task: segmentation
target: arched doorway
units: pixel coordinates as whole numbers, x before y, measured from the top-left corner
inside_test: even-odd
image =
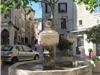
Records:
[[[9,44],[9,31],[5,29],[1,32],[1,44],[6,45],[4,44]]]

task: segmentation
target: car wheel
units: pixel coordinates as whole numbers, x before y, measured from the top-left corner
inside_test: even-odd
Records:
[[[14,63],[18,62],[18,58],[17,57],[13,57],[11,61],[12,64],[16,64]]]
[[[35,55],[34,60],[39,60],[39,55]]]

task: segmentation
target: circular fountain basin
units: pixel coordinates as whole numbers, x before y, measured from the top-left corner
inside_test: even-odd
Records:
[[[92,69],[91,65],[87,64],[82,65],[75,67],[68,67],[64,64],[65,65],[61,65],[61,62],[60,64],[56,64],[56,66],[53,66],[49,65],[51,66],[47,66],[44,64],[45,65],[33,63],[33,61],[28,61],[30,62],[22,62],[14,64],[14,65],[9,68],[9,75],[92,75]]]

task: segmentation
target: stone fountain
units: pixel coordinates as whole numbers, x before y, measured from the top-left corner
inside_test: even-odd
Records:
[[[52,28],[52,22],[51,21],[47,21],[45,25],[45,28],[39,35],[38,43],[44,48],[49,48],[47,49],[50,53],[49,52],[50,56],[49,61],[46,61],[45,65],[46,64],[48,63],[49,65],[52,64],[52,65],[55,64],[56,60],[56,46],[58,45],[59,41],[59,35],[57,31],[53,30],[52,30],[51,26]]]
[[[59,42],[59,36],[58,32],[57,32],[53,30],[52,31],[51,25],[52,25],[51,21],[47,21],[45,26],[46,26],[44,31],[42,31],[39,35],[39,39],[38,43],[45,48],[47,48],[47,49],[50,53],[50,57],[48,61],[43,62],[36,60],[38,61],[34,61],[20,62],[13,65],[9,68],[9,75],[92,75],[92,70],[91,65],[90,65],[87,63],[83,61],[79,63],[80,65],[76,67],[67,67],[67,66],[66,62],[67,64],[66,60],[63,65],[63,63],[60,63],[56,62],[56,46]]]

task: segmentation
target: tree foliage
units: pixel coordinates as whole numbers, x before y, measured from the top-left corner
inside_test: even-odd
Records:
[[[1,12],[6,12],[10,10],[11,10],[12,7],[14,7],[18,9],[22,7],[23,8],[28,7],[26,6],[30,4],[30,6],[32,2],[37,2],[41,0],[6,0],[8,1],[1,0],[1,2],[0,6]],[[100,0],[73,0],[79,4],[83,2],[87,7],[90,12],[94,11],[94,9],[98,6],[100,6]]]
[[[58,46],[59,50],[66,50],[71,49],[71,45],[74,44],[69,40],[67,39],[62,37],[62,38],[59,39],[59,43]]]
[[[88,40],[94,42],[92,43],[100,44],[100,24],[98,25],[93,27],[87,30],[86,31],[85,33],[87,34],[87,38]]]
[[[83,2],[86,6],[89,11],[92,12],[94,11],[96,7],[100,6],[100,0],[73,0],[79,4]]]
[[[7,0],[7,1],[1,0],[0,8],[2,13],[10,11],[12,7],[13,8],[13,7],[19,9],[19,8],[26,8],[26,7],[29,7],[28,5],[30,4],[31,5],[32,2],[38,2],[38,0]],[[31,7],[30,7],[31,8]],[[32,9],[31,10],[32,10]],[[34,10],[33,11],[34,11]]]

